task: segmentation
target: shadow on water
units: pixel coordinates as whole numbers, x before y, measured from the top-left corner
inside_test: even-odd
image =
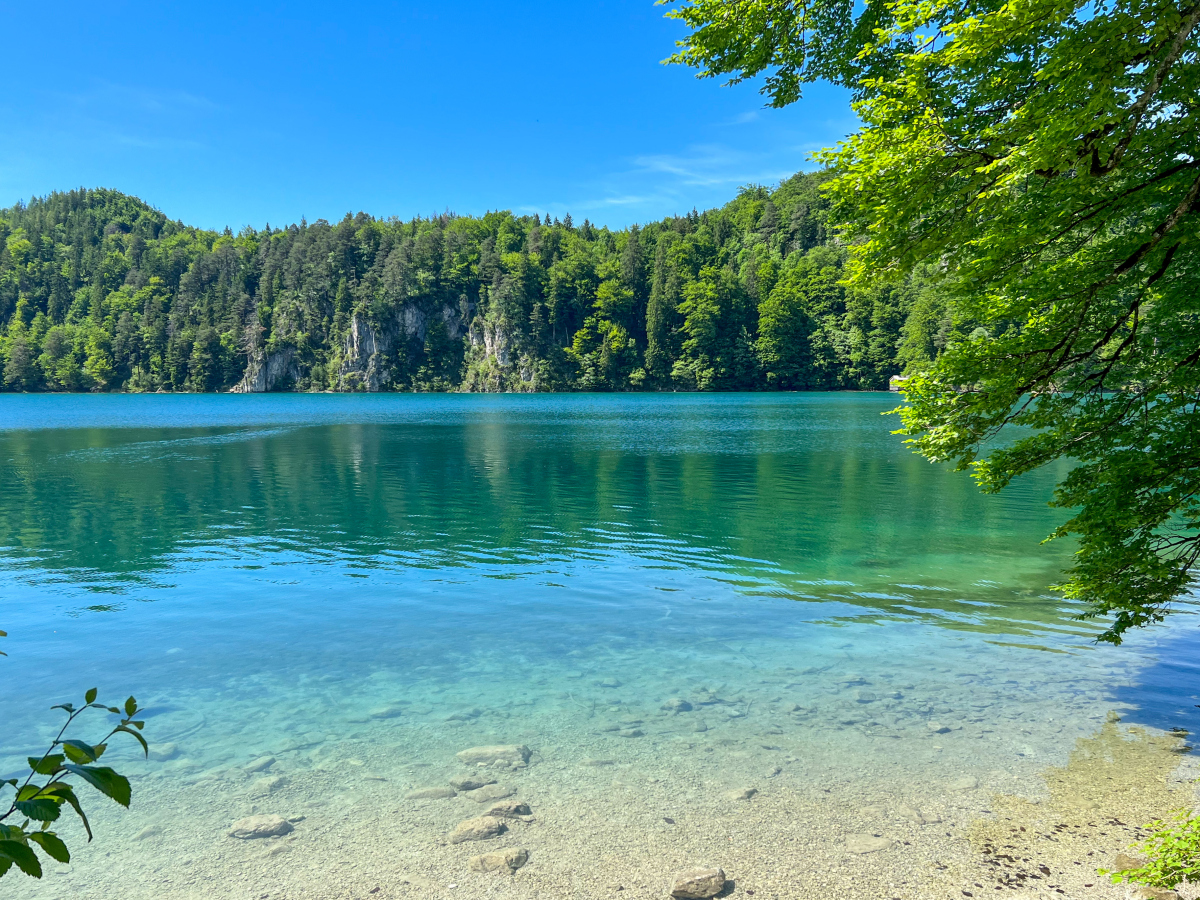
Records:
[[[1185,729],[1192,744],[1200,740],[1200,621],[1194,607],[1178,609],[1172,621],[1173,628],[1156,643],[1155,662],[1140,668],[1136,684],[1119,686],[1113,693],[1113,699],[1124,708],[1121,721],[1130,724],[1146,725],[1166,730]]]

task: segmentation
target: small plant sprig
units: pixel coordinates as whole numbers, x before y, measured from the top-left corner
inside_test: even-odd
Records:
[[[28,875],[39,878],[43,875],[41,861],[33,849],[35,845],[51,858],[63,863],[70,862],[70,854],[64,842],[50,827],[60,816],[64,805],[69,805],[81,819],[90,842],[94,836],[73,785],[66,778],[75,775],[127,809],[132,798],[129,780],[108,766],[93,765],[104,753],[110,740],[119,733],[133,735],[148,756],[148,745],[141,732],[145,723],[136,717],[140,710],[134,697],[129,697],[122,708],[107,706],[97,702],[97,688],[86,691],[83,707],[65,703],[51,708],[66,711],[67,720],[48,749],[40,758],[28,757],[30,772],[24,780],[13,778],[0,781],[0,793],[11,787],[16,792],[6,811],[0,812],[0,878],[15,866]],[[100,709],[122,717],[119,722],[100,742],[93,745],[63,735],[86,709]],[[4,824],[9,818],[22,820],[20,824]]]
[[[1148,857],[1148,861],[1140,867],[1120,871],[1100,870],[1101,874],[1109,875],[1114,883],[1124,881],[1155,888],[1171,890],[1181,883],[1200,880],[1200,816],[1194,816],[1187,808],[1175,810],[1168,818],[1150,823],[1151,836],[1136,848]]]

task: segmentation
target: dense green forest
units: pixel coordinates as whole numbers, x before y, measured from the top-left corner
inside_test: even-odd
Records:
[[[946,342],[951,326],[936,292],[914,278],[887,288],[849,289],[840,284],[846,251],[826,229],[825,173],[800,173],[774,188],[748,187],[724,207],[619,231],[499,211],[477,218],[449,214],[404,222],[359,215],[274,229],[213,232],[184,226],[137,199],[111,190],[79,190],[54,194],[0,211],[0,386],[7,391],[141,391],[392,390],[543,391],[883,389],[892,375],[931,359]]]

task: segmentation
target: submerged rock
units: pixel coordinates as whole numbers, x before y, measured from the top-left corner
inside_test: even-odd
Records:
[[[731,791],[726,794],[728,798],[735,801],[746,801],[752,799],[758,792],[757,788],[750,787],[742,789]]]
[[[675,876],[672,887],[671,896],[680,900],[706,900],[719,894],[724,888],[727,880],[724,870],[718,867],[686,869]]]
[[[251,783],[250,789],[252,794],[258,796],[268,795],[282,788],[287,782],[287,777],[280,775],[274,775],[260,778]]]
[[[481,779],[463,778],[449,781],[450,786],[453,790],[462,792],[475,790],[496,783],[495,779]]]
[[[1115,856],[1111,867],[1114,872],[1122,872],[1143,867],[1148,861],[1144,858],[1136,857],[1122,852]]]
[[[1150,887],[1138,887],[1132,891],[1132,897],[1136,900],[1181,900],[1180,894],[1172,890]]]
[[[456,791],[448,787],[433,786],[411,790],[405,795],[405,799],[414,800],[436,800],[451,799],[457,796]]]
[[[494,765],[502,763],[512,767],[522,767],[527,765],[531,755],[531,751],[526,745],[489,745],[469,748],[456,754],[458,759],[468,765]]]
[[[484,840],[498,835],[507,830],[506,824],[499,818],[492,816],[480,816],[461,822],[448,836],[449,843],[456,844],[464,842]]]
[[[890,839],[879,836],[864,834],[853,834],[847,836],[845,846],[847,851],[860,855],[885,850],[891,847],[894,842]]]
[[[979,782],[974,776],[963,776],[949,783],[948,788],[954,791],[961,791],[972,790],[978,787]]]
[[[895,812],[897,816],[921,824],[931,824],[940,823],[942,820],[941,816],[936,813],[930,812],[907,806],[901,806],[896,808]]]
[[[678,713],[692,711],[694,707],[689,701],[676,697],[668,700],[663,704],[662,709]]]
[[[474,871],[489,873],[488,872],[506,871],[512,873],[526,864],[529,858],[528,850],[516,848],[508,849],[495,851],[473,857],[469,860],[469,867]]]
[[[387,705],[375,708],[369,711],[368,715],[372,718],[377,719],[385,719],[398,717],[404,714],[401,707],[394,704]]]
[[[531,815],[531,809],[527,803],[517,800],[507,800],[494,804],[484,815],[500,818],[515,818]]]
[[[464,795],[468,797],[476,803],[488,803],[510,797],[516,792],[510,788],[505,788],[495,784],[490,784],[474,790],[464,792]]]
[[[229,832],[229,836],[240,839],[255,839],[286,835],[294,831],[294,826],[286,819],[277,815],[253,815],[234,822]]]

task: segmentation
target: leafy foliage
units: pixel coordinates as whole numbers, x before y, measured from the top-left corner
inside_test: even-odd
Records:
[[[590,225],[499,212],[476,218],[446,215],[402,223],[359,215],[328,222],[220,234],[186,227],[133,198],[105,190],[61,192],[0,213],[0,389],[19,391],[216,391],[241,386],[257,390],[746,390],[817,387],[881,388],[901,369],[896,350],[913,294],[889,290],[846,290],[836,285],[846,253],[830,242],[825,225],[828,203],[818,190],[827,174],[799,174],[771,190],[749,187],[725,207],[615,232]],[[794,271],[818,271],[833,288],[821,297],[794,288]],[[783,324],[794,320],[812,323],[802,330]],[[761,342],[764,317],[771,335]]]
[[[129,780],[110,767],[96,764],[106,751],[110,740],[118,734],[130,735],[148,752],[148,746],[142,733],[144,723],[136,717],[140,711],[135,698],[129,697],[122,708],[108,706],[97,702],[97,690],[93,688],[86,692],[83,705],[77,708],[69,703],[56,706],[67,714],[67,721],[44,754],[28,759],[30,773],[23,779],[13,778],[0,781],[0,789],[12,789],[13,796],[6,811],[0,813],[0,878],[15,867],[29,876],[42,877],[42,866],[35,847],[54,860],[64,863],[70,862],[70,853],[63,840],[49,827],[59,819],[64,806],[69,806],[81,819],[90,841],[92,837],[91,827],[69,777],[75,776],[126,808],[132,802]],[[87,709],[99,709],[120,717],[118,722],[101,741],[93,745],[64,735],[77,718]],[[21,824],[5,824],[8,819]]]
[[[1153,834],[1137,848],[1148,856],[1147,862],[1140,867],[1119,871],[1100,870],[1102,874],[1108,874],[1114,883],[1125,881],[1163,889],[1173,889],[1183,882],[1200,880],[1200,816],[1193,816],[1188,809],[1179,809],[1166,819],[1150,823],[1147,827]]]
[[[1101,639],[1118,643],[1126,629],[1160,620],[1173,600],[1189,589],[1200,552],[1200,313],[1200,42],[1200,3],[1171,0],[873,1],[862,6],[831,0],[737,0],[729,4],[695,0],[671,13],[695,28],[674,59],[739,79],[768,71],[767,91],[778,105],[796,97],[793,83],[823,77],[855,84],[863,129],[819,158],[839,173],[827,184],[833,222],[851,247],[843,283],[853,290],[899,283],[919,290],[908,311],[895,359],[907,367],[903,431],[925,456],[971,470],[985,491],[999,491],[1021,474],[1065,456],[1076,463],[1053,501],[1073,515],[1053,536],[1077,535],[1078,555],[1062,590],[1090,604],[1089,615],[1111,617]],[[783,317],[786,330],[808,327]]]

